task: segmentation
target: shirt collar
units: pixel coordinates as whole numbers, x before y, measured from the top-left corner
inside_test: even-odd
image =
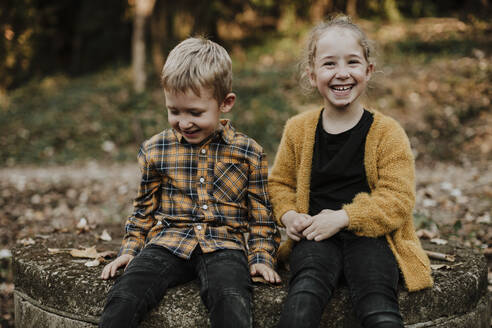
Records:
[[[205,143],[217,137],[221,137],[225,143],[229,144],[233,141],[234,133],[235,135],[235,130],[228,119],[221,119],[219,123],[218,127],[214,133],[213,136],[207,138],[204,142]],[[173,132],[177,139],[179,143],[187,143],[186,139],[183,136],[183,135],[178,132],[174,129],[173,128]]]

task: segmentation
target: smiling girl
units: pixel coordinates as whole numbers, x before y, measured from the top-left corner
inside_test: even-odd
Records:
[[[323,100],[323,108],[304,112],[290,119],[286,124],[269,181],[271,199],[278,224],[285,227],[289,240],[281,247],[280,257],[289,257],[291,273],[288,295],[278,327],[318,327],[325,307],[339,282],[343,280],[348,285],[355,312],[362,327],[403,327],[397,296],[400,273],[408,290],[413,291],[432,286],[430,263],[415,233],[411,214],[415,202],[414,161],[408,139],[404,131],[396,121],[374,110],[364,108],[361,98],[374,70],[369,42],[362,30],[345,16],[339,16],[314,28],[308,41],[303,75],[309,86],[318,91]]]

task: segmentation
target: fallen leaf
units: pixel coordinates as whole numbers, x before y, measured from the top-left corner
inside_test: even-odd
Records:
[[[86,219],[85,218],[81,218],[77,224],[76,228],[77,227],[79,229],[84,229],[88,228],[88,224]]]
[[[422,201],[422,205],[425,207],[435,207],[437,204],[438,203],[434,200],[432,199],[426,198]]]
[[[12,254],[10,250],[8,249],[1,249],[0,252],[0,259],[7,259],[12,257]]]
[[[443,264],[431,264],[431,269],[434,270],[438,270],[443,268],[445,269],[449,269],[450,267],[449,265]]]
[[[416,233],[419,238],[430,239],[432,239],[436,237],[436,233],[433,232],[426,229],[419,229]]]
[[[441,190],[445,191],[449,191],[453,189],[453,185],[449,182],[442,182],[440,185]]]
[[[46,240],[51,238],[53,236],[49,235],[46,235],[38,234],[34,237],[44,239]]]
[[[70,253],[69,252],[75,249],[72,248],[67,248],[63,249],[57,248],[48,248],[48,252],[51,254]]]
[[[95,259],[99,257],[98,253],[94,245],[91,247],[85,248],[81,250],[78,249],[74,249],[70,251],[70,255],[74,257],[85,258],[91,258]]]
[[[485,214],[477,218],[476,222],[478,223],[489,224],[491,223],[491,218],[489,213],[485,213]]]
[[[106,229],[104,229],[102,233],[99,237],[99,239],[103,240],[104,241],[111,241],[112,239],[112,238]]]
[[[97,266],[101,264],[101,262],[99,258],[96,259],[85,263],[83,264],[88,267],[93,267]]]
[[[452,196],[456,198],[457,198],[461,196],[462,196],[462,191],[460,189],[454,188],[456,189],[452,189],[450,193],[451,195]]]
[[[114,257],[118,254],[114,251],[110,251],[98,252],[97,253],[96,246],[88,247],[82,249],[66,248],[62,249],[58,248],[48,248],[48,252],[51,254],[55,254],[68,253],[73,257],[80,258],[99,259],[101,263],[105,261],[103,260],[108,257]]]
[[[430,242],[438,245],[445,245],[449,242],[447,240],[436,238],[432,238],[434,239],[430,239]]]
[[[268,284],[268,283],[263,277],[259,276],[253,276],[252,279],[253,282],[257,283],[261,283]]]
[[[62,253],[64,252],[57,248],[48,248],[48,253],[51,254],[55,254]]]
[[[88,223],[87,219],[83,218],[81,218],[78,223],[76,227],[77,229],[77,233],[82,233],[87,232],[91,230],[91,228],[94,228],[94,226],[88,224]]]
[[[12,294],[14,290],[14,284],[12,283],[1,283],[0,286],[0,294]]]
[[[454,262],[455,260],[455,256],[453,255],[437,252],[432,251],[424,250],[428,256],[430,258],[434,259],[443,260],[451,262]]]
[[[64,233],[69,232],[69,229],[65,227],[61,228],[58,227],[54,227],[52,231],[54,232],[52,233],[60,232]]]
[[[18,243],[22,244],[23,246],[34,245],[35,243],[35,242],[32,238],[28,237],[30,238],[25,238],[18,241]]]

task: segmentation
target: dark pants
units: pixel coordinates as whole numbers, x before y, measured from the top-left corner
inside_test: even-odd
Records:
[[[136,327],[146,313],[159,303],[168,288],[190,281],[198,276],[201,284],[200,295],[209,312],[212,327],[252,327],[251,302],[251,282],[247,260],[244,252],[235,250],[220,250],[212,253],[204,254],[199,250],[195,251],[189,260],[182,259],[174,255],[162,246],[150,245],[142,250],[131,262],[124,273],[115,283],[109,292],[104,310],[100,320],[99,327]]]
[[[291,275],[288,296],[282,312],[279,327],[318,327],[325,307],[332,296],[342,274],[348,285],[352,302],[358,319],[364,327],[403,327],[398,303],[397,290],[399,272],[395,258],[384,237],[380,238],[373,238],[359,237],[349,232],[343,231],[328,239],[319,242],[306,240],[302,240],[295,245],[290,258]]]

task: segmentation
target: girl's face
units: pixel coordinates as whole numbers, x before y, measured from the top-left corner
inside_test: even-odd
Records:
[[[317,88],[324,99],[325,109],[358,109],[362,108],[359,98],[363,93],[370,78],[373,69],[373,65],[368,63],[364,56],[364,53],[355,33],[346,28],[332,27],[325,31],[321,36],[317,43],[317,48],[314,60],[314,66],[309,76],[310,80],[312,86]]]

